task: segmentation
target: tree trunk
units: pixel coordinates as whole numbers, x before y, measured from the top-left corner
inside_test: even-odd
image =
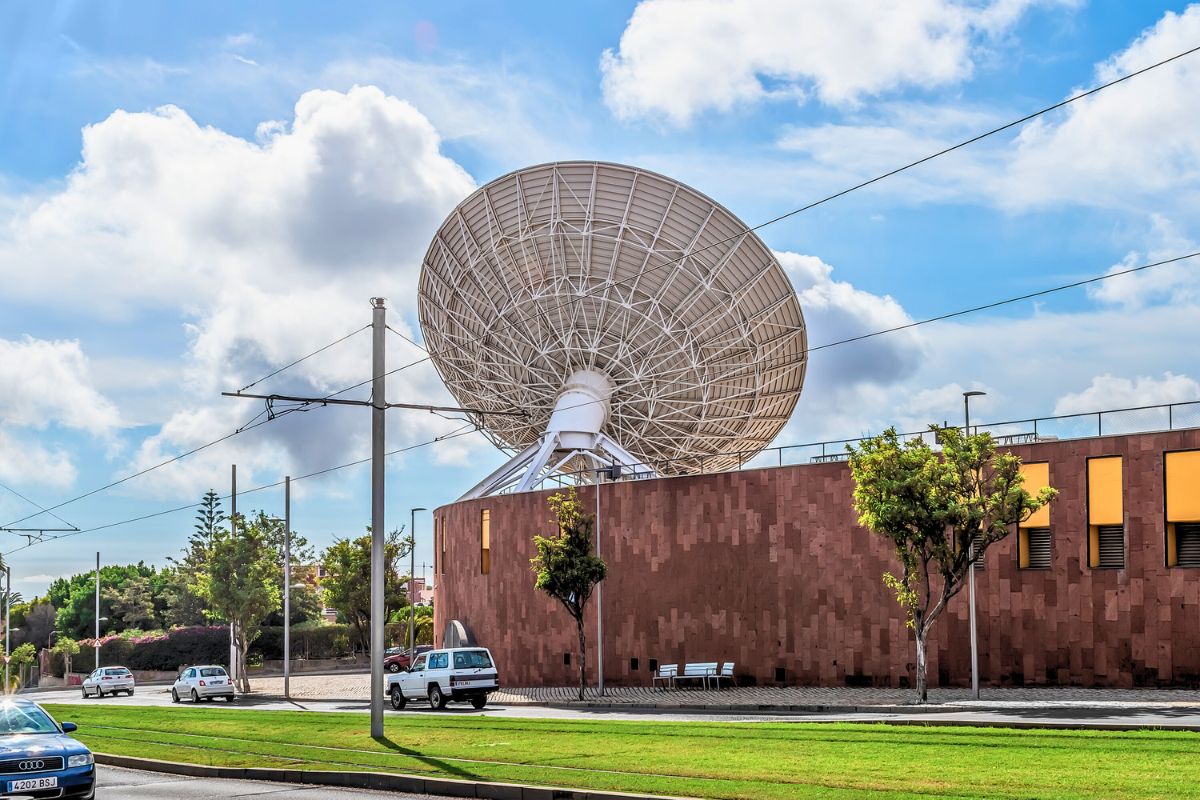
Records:
[[[926,650],[925,633],[918,627],[915,631],[916,653],[915,683],[918,701],[923,704],[928,702],[927,689],[927,673]]]
[[[577,618],[578,646],[579,689],[578,700],[584,700],[584,696],[586,681],[585,673],[586,667],[586,645],[584,623],[582,617]]]

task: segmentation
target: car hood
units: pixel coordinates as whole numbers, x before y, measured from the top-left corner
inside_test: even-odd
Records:
[[[0,736],[0,760],[25,757],[50,756],[64,756],[87,751],[87,747],[77,740],[65,734],[37,734],[25,735],[14,735]]]

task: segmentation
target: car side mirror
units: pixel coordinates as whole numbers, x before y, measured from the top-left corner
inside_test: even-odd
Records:
[[[71,722],[64,722],[60,724],[64,733],[71,733],[76,731],[78,727],[75,723]]]

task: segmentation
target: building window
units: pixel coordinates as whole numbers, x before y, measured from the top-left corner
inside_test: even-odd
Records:
[[[1022,569],[1050,569],[1052,564],[1051,557],[1050,504],[1047,504],[1018,525],[1018,566]],[[1042,489],[1049,486],[1049,464],[1045,462],[1022,464],[1023,487],[1032,495],[1036,497]]]
[[[490,510],[484,508],[481,513],[481,574],[487,575],[490,571]]]
[[[1088,554],[1089,566],[1096,569],[1125,568],[1122,460],[1119,456],[1088,458],[1087,465],[1089,538],[1088,543]]]
[[[433,568],[433,573],[435,576],[439,574],[438,570],[440,562],[440,545],[438,525],[438,520],[436,516],[432,519],[433,533],[433,557],[434,561]]]
[[[447,547],[446,538],[446,526],[444,516],[441,521],[440,529],[441,533],[441,545],[440,566],[441,570],[439,574],[445,575]]]
[[[1049,528],[1022,528],[1020,533],[1023,538],[1023,547],[1021,569],[1050,569],[1052,565],[1052,557],[1051,532]]]
[[[1166,500],[1166,533],[1167,567],[1200,567],[1200,482],[1200,450],[1165,453],[1164,458],[1164,477]]]

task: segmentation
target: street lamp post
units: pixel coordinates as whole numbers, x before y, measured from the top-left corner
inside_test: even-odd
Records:
[[[94,650],[95,658],[94,669],[98,669],[100,665],[100,642],[99,644],[100,633],[100,553],[96,552],[96,559],[95,582],[95,627]]]
[[[285,476],[285,512],[284,523],[285,529],[284,552],[284,576],[283,623],[284,627],[283,650],[284,698],[290,700],[290,622],[291,556],[290,495],[290,476]]]
[[[4,645],[5,663],[5,680],[4,693],[8,695],[10,688],[10,672],[9,663],[11,651],[10,648],[10,618],[11,596],[11,569],[6,566],[5,571],[5,641]]]
[[[409,639],[409,661],[410,665],[415,659],[415,602],[414,598],[415,580],[415,513],[419,511],[425,511],[429,509],[417,507],[410,510],[410,575],[409,592],[410,614]]]
[[[980,698],[978,666],[975,577],[976,559],[974,549],[974,540],[968,543],[969,553],[969,619],[971,678],[972,693],[976,699]],[[964,430],[966,435],[970,436],[970,427],[969,404],[971,397],[984,396],[986,392],[975,390],[963,392],[964,402]]]

